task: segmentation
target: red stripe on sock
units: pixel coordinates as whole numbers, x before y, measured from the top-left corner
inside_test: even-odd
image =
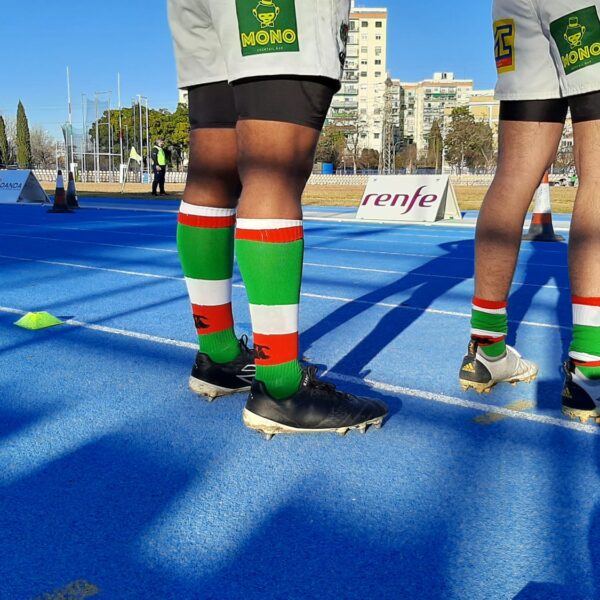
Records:
[[[471,339],[475,340],[482,346],[487,346],[495,344],[504,341],[506,336],[497,337],[493,338],[489,337],[485,337],[476,335],[471,335]]]
[[[584,367],[600,367],[600,361],[589,361],[591,362],[580,361],[573,359],[573,363],[577,366]]]
[[[572,296],[572,303],[574,304],[592,306],[600,306],[600,298],[596,297],[586,297]]]
[[[296,226],[279,229],[255,230],[238,228],[236,231],[236,239],[254,241],[268,243],[291,243],[303,239],[303,226]]]
[[[253,338],[255,353],[255,359],[256,365],[265,366],[273,366],[289,362],[298,358],[299,348],[299,335],[297,333],[278,335],[270,335],[254,333]]]
[[[234,327],[233,326],[232,305],[229,303],[224,305],[214,306],[205,306],[192,304],[192,311],[198,335],[206,335],[226,330]]]
[[[208,216],[191,215],[180,212],[178,218],[178,223],[184,225],[200,228],[225,228],[234,226],[236,219],[235,215],[214,217]]]
[[[505,308],[507,307],[507,301],[490,301],[475,297],[473,297],[472,302],[475,306],[486,309],[495,310]]]

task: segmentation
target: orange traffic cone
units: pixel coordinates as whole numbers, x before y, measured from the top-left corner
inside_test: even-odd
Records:
[[[523,240],[549,242],[564,241],[563,237],[555,234],[552,220],[551,203],[551,199],[548,170],[546,171],[537,192],[533,213],[528,233],[523,236]]]
[[[69,171],[68,180],[68,184],[66,194],[66,203],[68,208],[79,208],[78,200],[76,190],[74,178],[73,173]]]
[[[56,183],[56,187],[55,191],[53,208],[48,210],[47,212],[52,213],[70,213],[72,212],[67,205],[66,197],[63,178],[61,170],[58,170]]]

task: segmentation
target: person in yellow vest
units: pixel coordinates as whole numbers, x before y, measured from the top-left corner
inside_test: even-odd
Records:
[[[152,150],[151,155],[153,166],[153,172],[154,176],[152,186],[152,194],[157,196],[157,188],[159,189],[161,195],[167,195],[164,188],[165,184],[165,178],[167,166],[166,154],[163,148],[164,141],[160,139],[156,141],[156,142]]]

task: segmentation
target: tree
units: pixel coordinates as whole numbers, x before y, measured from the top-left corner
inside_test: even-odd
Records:
[[[150,109],[148,115],[150,142],[151,146],[158,139],[162,139],[172,162],[178,166],[187,152],[189,143],[188,106],[180,103],[173,114],[166,109]],[[101,152],[119,153],[119,111],[113,110],[110,114],[110,121],[108,111],[101,115],[98,120],[98,144]],[[121,134],[123,139],[124,153],[128,157],[130,147],[134,146],[139,149],[140,126],[139,119],[139,105],[135,104],[128,108],[122,108],[121,113]],[[90,125],[88,133],[95,143],[96,137],[96,121]],[[145,145],[146,139],[145,118],[146,112],[143,108],[143,119],[142,136]],[[111,135],[111,143],[109,143],[109,130]]]
[[[28,122],[23,104],[19,100],[17,111],[16,137],[17,163],[20,168],[30,168],[32,161],[32,155],[30,134]]]
[[[426,159],[426,167],[435,169],[436,174],[441,171],[442,164],[443,140],[439,123],[437,119],[435,119],[432,124],[428,137],[428,145]]]
[[[42,127],[36,127],[31,130],[32,163],[34,167],[41,168],[51,167],[55,164],[56,158],[56,143]]]
[[[368,148],[362,149],[359,161],[361,168],[366,169],[379,169],[379,160],[380,154],[377,150]]]
[[[346,144],[346,140],[343,129],[335,125],[326,125],[323,129],[318,143],[315,157],[316,161],[332,163],[337,167],[343,154]]]
[[[410,143],[404,147],[401,151],[396,154],[396,168],[402,169],[406,169],[407,173],[411,173],[413,170],[417,162],[417,147],[415,143]]]
[[[460,175],[464,166],[473,169],[478,169],[483,167],[490,169],[494,160],[493,131],[486,122],[476,122],[474,117],[469,111],[467,107],[457,107],[452,110],[451,117],[452,118],[447,135],[444,141],[446,149],[445,156],[449,163],[455,167]]]
[[[482,120],[473,124],[472,128],[471,141],[469,151],[466,157],[467,166],[472,169],[484,169],[488,171],[492,169],[495,159],[493,132],[490,126]]]
[[[9,155],[9,146],[7,137],[6,128],[5,122],[2,116],[0,116],[0,165],[8,165],[10,156]]]

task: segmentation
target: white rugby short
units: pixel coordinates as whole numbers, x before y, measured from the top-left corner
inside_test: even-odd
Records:
[[[494,0],[493,8],[495,53],[498,78],[496,89],[496,99],[508,101],[553,99],[600,91],[600,0]]]
[[[287,75],[326,77],[339,81],[345,59],[345,47],[348,31],[350,0],[168,0],[169,19],[174,41],[179,87],[185,88],[201,84],[237,80],[250,77]]]

